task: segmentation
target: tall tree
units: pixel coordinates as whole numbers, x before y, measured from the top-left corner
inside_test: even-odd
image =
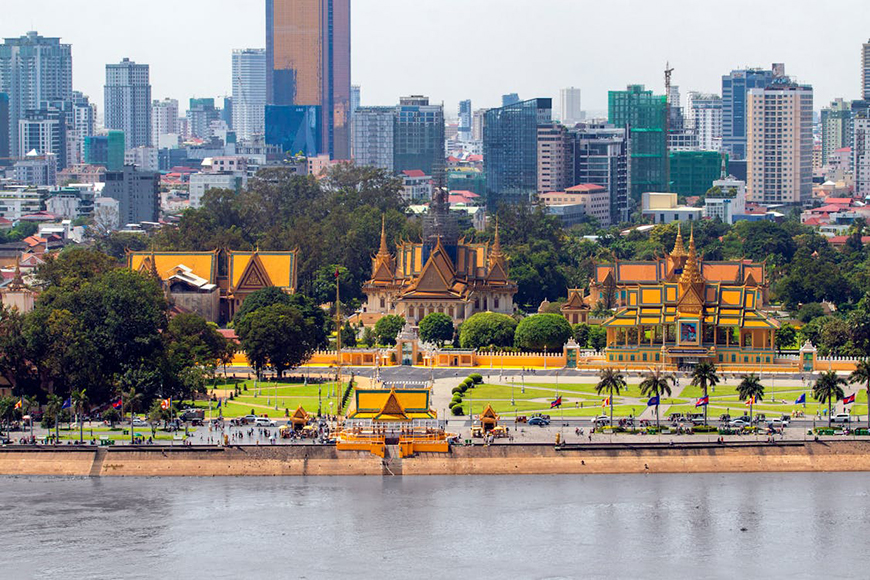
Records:
[[[692,373],[692,378],[691,385],[701,387],[704,399],[708,397],[708,387],[714,387],[719,381],[715,365],[709,361],[704,361],[695,366]],[[709,400],[704,406],[704,424],[707,425]]]
[[[608,392],[609,405],[610,411],[610,426],[613,427],[613,412],[614,402],[613,397],[619,395],[622,389],[626,388],[626,383],[623,375],[616,369],[610,367],[601,369],[599,375],[599,381],[595,389],[600,396],[602,392]]]
[[[834,371],[826,371],[821,374],[814,385],[812,390],[813,396],[816,400],[828,406],[828,426],[831,426],[833,404],[844,398],[844,390],[843,388],[846,384],[846,380],[841,377]]]
[[[454,333],[454,326],[451,317],[446,314],[437,312],[434,312],[427,315],[420,321],[419,326],[420,337],[422,341],[435,344],[440,347],[446,342],[452,340]]]
[[[656,368],[645,375],[640,385],[640,390],[642,395],[650,398],[657,397],[660,403],[656,405],[656,425],[658,430],[660,425],[659,410],[662,395],[670,396],[672,392],[672,387],[676,385],[676,378],[671,374],[666,373],[660,368]]]
[[[764,394],[764,388],[759,377],[753,373],[743,376],[741,381],[738,385],[737,389],[739,400],[749,402],[750,410],[750,423],[752,423],[753,409],[755,403],[763,400]]]

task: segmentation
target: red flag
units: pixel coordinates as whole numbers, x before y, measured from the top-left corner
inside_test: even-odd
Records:
[[[843,404],[846,405],[855,403],[856,399],[856,393],[851,394],[853,395],[846,396],[843,400]]]
[[[337,280],[339,277],[340,272],[338,267],[337,267],[334,275]]]
[[[121,408],[122,406],[122,400],[119,396],[118,400],[112,403],[112,407],[116,409]]]

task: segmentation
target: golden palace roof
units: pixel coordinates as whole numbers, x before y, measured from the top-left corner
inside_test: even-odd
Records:
[[[415,419],[433,419],[438,416],[430,407],[430,389],[404,389],[398,390],[394,388],[390,390],[378,389],[356,389],[354,393],[354,399],[351,412],[348,416],[349,419],[370,419],[376,421],[392,422],[401,421],[411,421]]]

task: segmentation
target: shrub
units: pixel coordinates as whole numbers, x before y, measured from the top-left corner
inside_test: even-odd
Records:
[[[470,388],[474,386],[474,382],[471,378],[467,378],[463,380],[461,384],[464,385],[465,385]]]
[[[455,416],[461,416],[464,414],[462,404],[458,404],[451,407],[451,413]]]
[[[456,394],[452,399],[450,405],[451,407],[457,404],[461,404],[462,400],[462,396],[458,394]]]
[[[473,373],[467,377],[472,380],[474,384],[479,384],[483,382],[483,378],[482,375],[477,373]]]
[[[461,393],[462,391],[461,387],[457,386],[452,389],[451,392],[453,394]]]
[[[718,428],[714,426],[710,425],[699,425],[692,428],[693,432],[698,433],[710,433],[717,432]]]

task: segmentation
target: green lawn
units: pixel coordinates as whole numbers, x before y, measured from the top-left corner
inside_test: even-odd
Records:
[[[329,392],[332,383],[324,383],[320,385],[311,385],[278,383],[277,388],[278,397],[285,396],[285,397],[294,396],[301,397],[306,396],[318,397],[318,387],[324,395]],[[276,391],[276,387],[275,383],[259,383],[259,392],[261,397],[274,397]],[[248,397],[252,397],[258,392],[253,381],[247,381],[243,384],[248,387],[246,391],[243,388],[241,396]],[[218,390],[222,390],[221,386],[217,386]]]
[[[129,427],[120,427],[116,429],[104,428],[84,428],[84,441],[89,441],[93,440],[98,441],[102,438],[106,438],[117,441],[130,441],[130,436],[129,431],[125,435],[123,431]],[[79,430],[75,429],[60,429],[59,434],[60,440],[78,441],[80,434]],[[173,440],[174,434],[158,430],[153,439],[163,441],[168,441]],[[136,427],[134,435],[141,436],[146,439],[152,436],[152,432],[150,428],[144,427]],[[190,428],[189,432],[194,433],[196,428]],[[183,430],[178,433],[183,435]]]

